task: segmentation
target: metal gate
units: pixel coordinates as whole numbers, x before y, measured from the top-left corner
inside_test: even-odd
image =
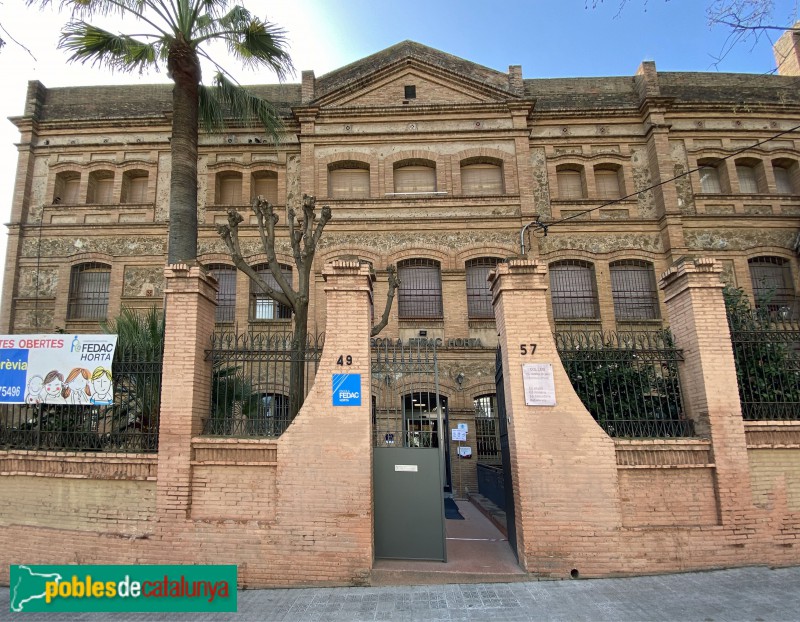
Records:
[[[505,505],[507,534],[509,545],[517,558],[517,549],[515,523],[515,513],[510,454],[508,436],[507,417],[503,378],[502,354],[499,346],[496,352],[496,375],[495,373],[497,406],[498,411],[500,444],[503,475],[503,481],[505,493]]]
[[[445,480],[445,449],[447,445],[446,399],[439,393],[437,354],[435,345],[423,340],[405,346],[399,341],[378,339],[372,349],[372,400],[374,517],[375,558],[439,560],[446,561],[443,492]]]

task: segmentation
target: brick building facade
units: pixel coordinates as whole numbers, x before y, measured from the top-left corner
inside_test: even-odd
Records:
[[[679,295],[657,281],[674,264],[700,257],[714,257],[714,274],[786,316],[799,313],[798,217],[800,213],[800,100],[796,67],[786,62],[785,75],[665,73],[645,61],[631,77],[528,79],[516,65],[503,74],[408,40],[318,78],[304,71],[301,84],[257,86],[251,90],[275,103],[287,122],[283,140],[276,147],[254,128],[239,127],[200,138],[198,260],[218,279],[216,325],[242,331],[289,327],[288,313],[252,288],[246,276],[236,271],[216,230],[232,206],[247,216],[250,197],[262,194],[281,209],[298,206],[303,194],[313,194],[334,213],[320,245],[311,296],[311,329],[329,329],[324,266],[340,256],[357,256],[374,267],[376,309],[386,293],[386,267],[396,264],[403,284],[381,339],[440,339],[440,382],[451,428],[464,421],[473,430],[478,410],[492,407],[498,330],[487,277],[499,262],[520,256],[521,229],[536,219],[549,225],[546,237],[531,227],[523,238],[528,262],[547,269],[548,296],[528,312],[515,306],[516,328],[527,323],[538,336],[575,325],[606,330],[638,330],[673,326],[683,307],[668,302]],[[10,230],[0,333],[95,332],[100,320],[116,316],[123,304],[137,309],[163,303],[169,173],[170,87],[141,85],[49,89],[31,81],[23,115],[13,119],[22,135]],[[663,523],[717,525],[742,506],[701,495],[678,511],[626,493],[654,489],[645,472],[631,468],[617,475],[618,460],[647,451],[597,437],[597,470],[608,475],[606,482],[574,480],[575,489],[603,495],[602,526],[565,515],[552,520],[575,524],[574,541],[627,524],[642,528]],[[186,539],[192,542],[210,528],[201,520],[219,514],[219,501],[207,490],[191,507],[155,480],[156,464],[144,457],[131,462],[135,477],[126,482],[103,481],[108,490],[79,493],[119,495],[113,488],[134,485],[142,498],[131,506],[144,515],[164,503],[201,518]],[[156,470],[204,478],[199,455],[223,456],[226,446],[193,442],[193,468],[180,450],[182,439],[162,431],[162,449],[175,440],[174,465],[161,454]],[[716,475],[700,467],[680,474],[708,493],[716,476],[733,482],[748,456],[717,456]],[[563,573],[562,566],[546,567],[553,548],[542,538],[522,544],[521,565],[532,571]],[[474,461],[459,460],[450,453],[450,481],[457,496],[477,489]],[[253,267],[267,263],[252,219],[241,231],[243,251]],[[730,563],[732,557],[678,564],[639,557],[633,572]],[[689,440],[667,451],[697,458],[704,468],[713,462],[703,441]],[[617,552],[589,562],[590,573],[620,572]],[[279,259],[291,275],[292,255],[283,218],[279,224]],[[626,534],[628,546],[654,547],[652,533]],[[247,446],[264,463],[275,461],[275,446]],[[521,489],[520,531],[527,529],[524,504],[537,502]],[[603,433],[578,416],[576,425],[592,438]],[[797,512],[796,474],[790,481],[789,509]],[[274,575],[254,569],[255,582],[280,583]],[[120,509],[134,534],[141,517]],[[698,532],[681,541],[697,546],[707,534]],[[536,454],[536,443],[517,449],[528,459]],[[213,482],[222,490],[243,474]],[[340,581],[347,572],[309,579]],[[282,515],[278,505],[269,507],[270,517]],[[369,539],[358,527],[354,542]],[[296,425],[294,437],[309,433]]]

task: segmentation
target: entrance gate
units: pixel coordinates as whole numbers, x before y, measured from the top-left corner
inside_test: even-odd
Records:
[[[387,340],[372,348],[371,380],[372,384],[373,473],[375,558],[437,560],[446,561],[443,490],[446,480],[445,450],[447,444],[446,400],[439,394],[438,365],[435,345],[404,345]]]
[[[498,346],[496,353],[496,372],[495,376],[497,405],[499,424],[499,432],[505,501],[506,523],[508,542],[514,553],[518,558],[516,538],[514,497],[508,434],[506,403],[505,399],[501,350]]]

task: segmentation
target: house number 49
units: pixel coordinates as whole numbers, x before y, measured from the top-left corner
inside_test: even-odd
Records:
[[[341,366],[345,365],[349,366],[352,365],[352,356],[350,355],[340,355],[337,360],[336,364]]]

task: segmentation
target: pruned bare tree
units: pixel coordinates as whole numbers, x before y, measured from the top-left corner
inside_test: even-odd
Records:
[[[293,288],[291,283],[283,274],[276,253],[276,228],[279,218],[272,204],[260,196],[254,199],[251,206],[256,217],[261,243],[273,278],[278,286],[277,290],[247,263],[242,252],[239,237],[239,225],[245,220],[236,210],[228,210],[228,224],[218,226],[218,231],[229,251],[235,265],[260,287],[262,292],[292,310],[294,326],[292,341],[292,361],[290,371],[290,417],[294,417],[302,405],[305,394],[304,355],[308,337],[309,297],[314,257],[325,227],[332,217],[330,207],[324,206],[317,218],[315,197],[304,194],[302,202],[302,215],[298,216],[293,207],[288,210],[289,239],[293,258],[298,273],[297,288]],[[380,321],[372,327],[371,336],[376,335],[386,326],[396,290],[401,285],[393,265],[388,267],[389,290],[383,314]]]

